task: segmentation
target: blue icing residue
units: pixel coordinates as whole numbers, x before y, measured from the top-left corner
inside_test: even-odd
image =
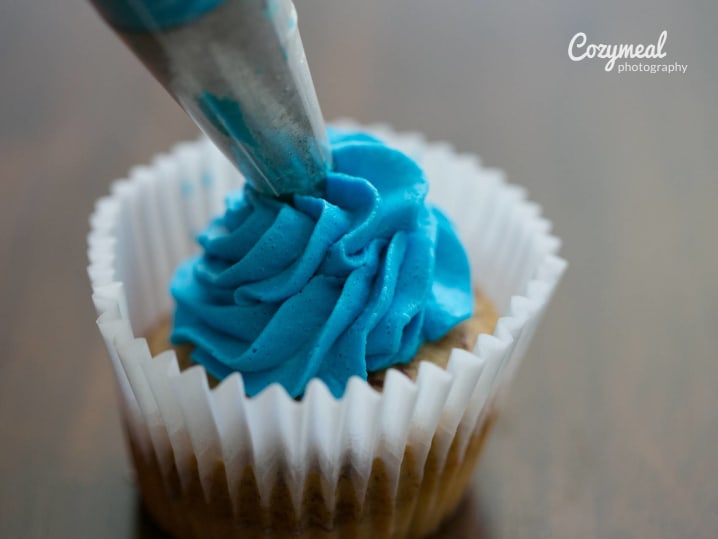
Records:
[[[194,186],[189,180],[185,180],[180,183],[181,192],[183,196],[187,197],[193,194],[194,190]]]
[[[269,18],[274,18],[279,12],[280,6],[278,0],[266,0],[266,6],[264,10],[264,14]]]
[[[216,130],[230,141],[230,151],[235,164],[246,178],[256,186],[260,183],[263,192],[284,193],[288,191],[282,181],[271,183],[274,178],[268,178],[269,171],[276,171],[278,179],[297,178],[306,169],[305,158],[296,150],[296,140],[289,131],[277,130],[269,133],[259,130],[255,133],[256,127],[251,123],[252,118],[246,118],[239,103],[230,97],[219,97],[209,92],[203,92],[196,100],[198,107]],[[315,162],[322,161],[313,155]],[[267,149],[273,150],[267,153]]]
[[[277,22],[274,20],[280,12],[280,5],[279,0],[266,0],[266,5],[263,11],[264,15],[273,22]],[[296,12],[293,11],[287,23],[286,31],[289,32],[297,28],[297,21]],[[285,61],[289,61],[289,54],[286,46],[282,45],[281,49]]]
[[[258,145],[251,131],[247,125],[239,103],[230,98],[222,97],[218,97],[211,93],[204,91],[197,101],[198,106],[216,129],[225,136],[238,141],[251,147],[257,147]]]
[[[207,227],[198,240],[204,252],[180,265],[171,281],[171,291],[177,303],[172,342],[195,344],[192,358],[220,380],[235,370],[242,373],[247,394],[254,395],[272,383],[280,383],[294,398],[302,395],[310,379],[321,378],[335,396],[341,396],[350,377],[368,378],[366,373],[409,362],[424,342],[437,340],[472,313],[473,299],[468,258],[446,216],[425,202],[428,185],[420,168],[410,158],[367,135],[330,132],[335,170],[327,174],[324,198],[295,195],[290,203],[261,195],[250,186],[228,196],[226,212]]]
[[[144,31],[163,30],[188,23],[210,11],[226,0],[94,0],[99,9],[112,25],[123,30],[134,31]]]
[[[213,175],[209,172],[205,172],[202,176],[201,179],[201,183],[204,189],[211,188],[214,183],[214,179]]]

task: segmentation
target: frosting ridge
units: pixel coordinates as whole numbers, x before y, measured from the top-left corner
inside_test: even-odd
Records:
[[[328,173],[324,197],[294,195],[290,203],[264,196],[249,186],[228,196],[225,214],[215,219],[198,238],[203,252],[180,265],[169,286],[177,304],[171,341],[175,344],[194,343],[192,358],[220,380],[235,370],[242,372],[246,392],[252,396],[276,381],[294,398],[302,395],[310,379],[320,377],[335,396],[341,396],[349,378],[410,361],[422,343],[442,338],[453,326],[472,315],[473,300],[468,259],[448,219],[437,209],[425,204],[428,185],[419,166],[405,155],[362,133],[349,134],[329,131],[335,169]]]

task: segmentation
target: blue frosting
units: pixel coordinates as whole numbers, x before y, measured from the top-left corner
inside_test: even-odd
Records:
[[[172,339],[174,344],[193,343],[192,360],[202,364],[219,380],[236,370],[242,373],[247,394],[251,396],[277,381],[294,397],[302,395],[309,380],[321,378],[335,396],[341,396],[351,375],[367,379],[366,373],[409,362],[424,342],[437,340],[472,313],[473,299],[468,259],[449,221],[439,210],[424,203],[429,186],[417,164],[403,154],[366,135],[330,132],[335,171],[328,173],[324,198],[295,195],[289,203],[262,195],[249,186],[228,196],[226,213],[214,220],[199,237],[202,253],[179,266],[171,282],[171,292],[177,302]]]
[[[226,0],[93,0],[105,18],[114,26],[124,30],[135,31],[143,31],[164,30],[190,22],[215,8]]]

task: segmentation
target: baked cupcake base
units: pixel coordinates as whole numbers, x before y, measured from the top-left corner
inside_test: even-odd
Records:
[[[303,537],[330,538],[369,537],[376,539],[395,537],[420,538],[434,531],[457,507],[464,493],[474,465],[494,417],[486,416],[471,437],[463,457],[459,458],[458,438],[452,443],[442,470],[438,447],[430,450],[423,467],[418,465],[411,446],[406,448],[401,462],[397,487],[387,476],[387,468],[392,466],[375,457],[372,463],[370,479],[363,496],[353,489],[351,463],[345,462],[339,475],[333,505],[323,494],[319,466],[313,466],[307,475],[299,510],[295,509],[281,471],[277,472],[268,508],[261,505],[255,472],[250,465],[243,469],[236,494],[230,495],[223,464],[219,462],[212,476],[214,498],[207,504],[203,498],[198,474],[184,489],[177,476],[169,478],[174,487],[173,496],[161,488],[161,472],[155,462],[138,460],[137,451],[133,453],[145,505],[166,532],[180,539],[276,537]],[[422,361],[426,361],[445,369],[453,348],[472,350],[480,333],[492,334],[499,316],[490,301],[476,288],[474,316],[455,327],[442,340],[424,344],[411,362],[394,368],[415,381]],[[180,370],[193,366],[190,357],[192,346],[170,346],[171,319],[167,316],[147,334],[146,339],[153,357],[171,349],[176,353]],[[369,373],[368,383],[379,391],[383,388],[387,371]],[[219,382],[208,374],[208,384],[214,388]],[[190,461],[183,465],[196,470],[196,464]],[[157,485],[143,484],[149,480],[160,480]],[[176,456],[170,454],[164,458],[174,461]]]
[[[162,471],[155,459],[146,460],[133,444],[132,455],[145,508],[162,529],[176,539],[242,539],[265,538],[349,539],[420,538],[435,532],[443,522],[456,511],[471,479],[473,470],[496,416],[490,412],[481,421],[478,429],[471,436],[464,453],[460,457],[459,438],[454,439],[442,467],[440,444],[433,444],[423,468],[417,467],[411,447],[405,450],[396,494],[386,472],[387,464],[380,459],[374,459],[365,495],[362,500],[353,487],[351,463],[345,463],[339,475],[334,510],[330,508],[321,489],[321,475],[316,466],[310,468],[299,511],[295,509],[288,492],[283,471],[277,472],[269,506],[261,505],[255,470],[250,466],[244,469],[237,491],[232,496],[227,482],[223,462],[217,462],[212,477],[213,483],[209,500],[205,498],[196,462],[191,460],[177,465],[194,471],[189,482],[182,486],[176,471],[163,481]],[[164,458],[174,460],[174,455],[168,454]],[[167,488],[167,479],[173,487]]]

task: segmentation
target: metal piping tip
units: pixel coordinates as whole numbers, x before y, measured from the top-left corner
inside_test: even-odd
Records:
[[[278,197],[300,194],[317,195],[322,193],[326,173],[331,167],[331,154],[321,113],[298,30],[296,11],[291,0],[167,0],[163,2],[148,0],[91,0],[102,15],[195,122],[237,167],[255,189],[265,194]]]

